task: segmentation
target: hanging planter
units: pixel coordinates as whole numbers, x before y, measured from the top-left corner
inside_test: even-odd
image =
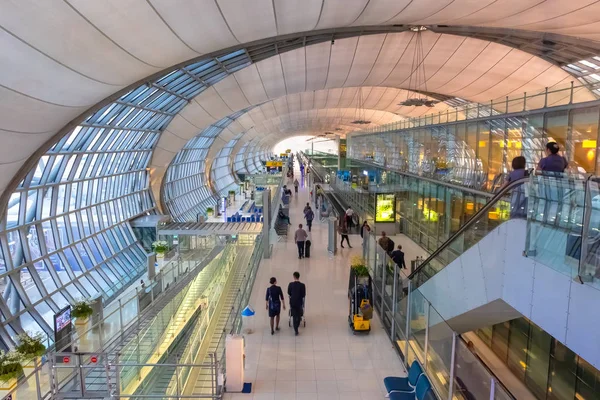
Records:
[[[40,334],[31,335],[26,332],[19,334],[17,338],[18,344],[15,349],[21,356],[24,363],[24,367],[33,368],[34,366],[33,360],[38,357],[40,357],[45,354],[46,348],[43,342],[43,336]]]
[[[76,319],[75,325],[82,326],[87,324],[90,316],[93,314],[93,310],[91,306],[88,301],[82,300],[75,303],[72,307],[71,316]]]
[[[152,247],[154,251],[156,254],[157,258],[164,258],[165,254],[168,250],[169,249],[168,244],[166,241],[156,241],[152,243]]]
[[[13,351],[6,353],[0,350],[0,390],[11,390],[16,387],[18,378],[23,374],[23,368],[21,364],[22,355],[15,351]]]

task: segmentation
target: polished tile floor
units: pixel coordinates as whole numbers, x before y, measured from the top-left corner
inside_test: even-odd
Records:
[[[341,399],[345,400],[356,399],[368,400],[384,398],[383,377],[390,375],[403,376],[405,371],[391,342],[377,319],[373,321],[372,331],[366,335],[353,335],[348,325],[349,306],[347,296],[350,256],[361,254],[361,238],[357,235],[349,235],[353,248],[338,249],[338,254],[332,258],[327,251],[327,225],[315,221],[310,237],[312,242],[311,258],[298,260],[297,248],[293,240],[293,233],[299,223],[303,223],[303,209],[308,200],[309,190],[301,186],[299,194],[294,196],[290,203],[290,215],[292,224],[288,239],[274,244],[272,258],[261,263],[250,303],[256,310],[256,332],[246,336],[246,358],[245,381],[253,383],[252,394],[227,393],[224,399],[268,400]],[[307,285],[306,310],[306,328],[301,327],[299,336],[295,338],[292,328],[288,327],[288,312],[282,310],[281,331],[271,336],[265,301],[265,293],[270,277],[275,276],[285,293],[294,271],[300,272],[302,281]]]

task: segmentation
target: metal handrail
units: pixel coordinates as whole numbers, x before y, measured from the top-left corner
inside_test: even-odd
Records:
[[[434,259],[461,235],[479,221],[479,217],[488,211],[512,189],[529,181],[531,177],[525,177],[510,183],[502,188],[478,211],[465,223],[447,240],[440,246],[411,273],[407,278],[411,279],[423,270],[425,266],[431,262]]]
[[[392,172],[409,177],[425,181],[442,186],[445,186],[449,188],[466,192],[473,194],[478,196],[485,197],[492,199],[494,196],[494,194],[489,192],[483,191],[460,185],[420,175],[409,172],[399,170],[392,168],[386,166],[385,169]],[[383,166],[376,163],[363,160],[349,159],[353,162],[357,162],[380,169],[384,168]]]

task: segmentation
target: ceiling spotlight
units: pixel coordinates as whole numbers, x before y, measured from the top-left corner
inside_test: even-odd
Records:
[[[355,120],[350,123],[355,124],[361,125],[370,124],[371,122],[371,121],[359,119],[360,120]]]
[[[335,39],[332,38],[331,43],[331,45],[334,45],[335,43]]]

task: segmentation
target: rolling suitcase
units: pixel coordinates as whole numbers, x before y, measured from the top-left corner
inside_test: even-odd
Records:
[[[306,240],[305,245],[305,250],[304,255],[306,258],[310,258],[310,252],[311,242],[310,240]]]

